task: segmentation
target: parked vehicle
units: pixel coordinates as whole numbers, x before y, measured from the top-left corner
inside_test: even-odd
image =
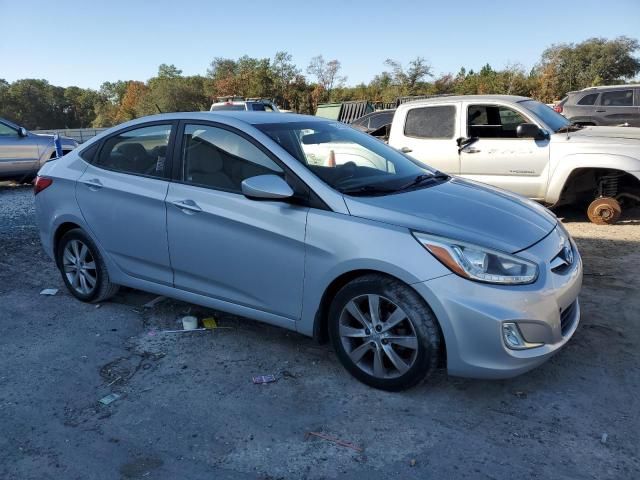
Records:
[[[40,168],[48,159],[56,157],[56,153],[52,135],[36,135],[17,125],[5,119],[0,118],[0,180],[14,179],[21,182],[31,182]],[[79,145],[75,140],[64,137],[60,137],[64,155]]]
[[[579,91],[569,92],[566,97],[554,105],[554,110],[563,115],[575,124],[586,126],[631,126],[640,127],[640,85],[614,85],[610,86],[589,87]]]
[[[583,265],[574,242],[552,214],[534,202],[491,187],[441,173],[344,124],[308,116],[242,112],[202,113],[164,114],[137,119],[107,131],[65,157],[45,164],[35,182],[35,206],[42,244],[59,268],[64,282],[73,295],[84,302],[102,302],[124,285],[266,322],[321,339],[329,337],[343,366],[358,379],[379,389],[398,390],[415,385],[443,361],[451,375],[491,378],[511,377],[538,366],[565,345],[576,330],[581,315],[578,301]],[[378,166],[359,166],[352,162],[333,166],[313,165],[308,158],[308,145],[347,143],[386,160]]]
[[[363,132],[385,140],[388,138],[390,129],[395,111],[395,109],[388,109],[386,110],[379,110],[365,115],[351,122],[351,126]]]
[[[229,97],[225,99],[220,99],[212,104],[210,111],[254,111],[275,112],[279,112],[278,108],[272,101],[264,99],[245,99],[241,97]]]
[[[319,104],[316,110],[316,116],[337,121],[348,124],[365,115],[374,111],[374,105],[367,101],[347,101],[335,103]]]
[[[595,223],[614,223],[619,218],[623,206],[640,201],[640,129],[620,127],[577,126],[544,104],[525,97],[494,95],[448,96],[403,104],[396,110],[390,133],[389,144],[423,162],[448,173],[489,184],[511,191],[551,206],[573,203],[585,204],[589,219]]]

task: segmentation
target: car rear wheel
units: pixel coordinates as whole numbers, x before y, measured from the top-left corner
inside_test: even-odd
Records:
[[[343,366],[356,378],[366,384],[383,390],[396,391],[412,387],[427,377],[437,365],[441,341],[440,329],[433,313],[423,300],[413,289],[399,281],[382,275],[366,275],[350,282],[338,292],[330,308],[329,331],[332,343]]]
[[[66,286],[75,297],[84,302],[99,302],[108,299],[117,292],[118,286],[110,282],[106,266],[94,242],[80,229],[73,229],[63,235],[58,244],[57,251],[57,264]]]

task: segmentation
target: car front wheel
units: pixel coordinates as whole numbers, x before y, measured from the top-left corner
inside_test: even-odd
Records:
[[[435,316],[423,299],[411,288],[398,280],[380,275],[367,275],[351,281],[337,293],[330,309],[329,330],[332,343],[341,362],[350,373],[365,384],[384,390],[397,391],[412,387],[428,376],[437,365],[440,351],[441,335]]]
[[[84,302],[99,302],[107,299],[117,292],[118,286],[110,282],[106,266],[94,242],[81,229],[73,229],[63,235],[58,244],[57,251],[57,264],[66,286],[75,297]]]

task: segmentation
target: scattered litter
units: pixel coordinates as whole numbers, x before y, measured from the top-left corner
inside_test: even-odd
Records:
[[[277,381],[276,377],[273,375],[262,375],[260,376],[253,376],[252,380],[254,384],[263,384],[275,382]]]
[[[116,393],[112,393],[100,399],[99,402],[103,404],[104,405],[108,405],[117,400],[121,397],[121,395]]]
[[[218,328],[217,320],[213,317],[207,317],[209,318],[204,318],[202,321],[204,328],[209,329],[214,329]]]
[[[152,308],[156,306],[159,303],[165,300],[167,298],[163,296],[159,296],[155,298],[143,305],[143,308]]]
[[[179,333],[198,332],[205,331],[208,329],[204,328],[194,328],[196,329],[182,330],[165,330],[158,332],[161,333]]]
[[[608,439],[608,435],[607,433],[603,433],[601,437],[601,443],[606,444]]]
[[[97,309],[101,308],[102,304],[96,304],[95,308]]]
[[[54,288],[46,288],[48,289],[43,289],[40,293],[40,295],[54,296],[58,293],[58,289]]]
[[[317,432],[307,432],[306,437],[311,436],[315,436],[325,440],[347,448],[350,448],[356,451],[361,452],[363,451],[363,448],[349,442],[343,441],[339,439]]]
[[[120,377],[119,375],[118,377],[108,384],[107,386],[111,386],[115,383],[122,379],[121,375]]]
[[[411,459],[409,463],[411,467],[415,467],[417,462],[416,463],[416,459]]]
[[[527,398],[527,393],[522,391],[517,391],[513,393],[515,394],[514,395],[519,398]]]
[[[198,321],[197,317],[191,316],[185,316],[180,320],[182,321],[183,329],[186,330],[194,330],[198,328]]]

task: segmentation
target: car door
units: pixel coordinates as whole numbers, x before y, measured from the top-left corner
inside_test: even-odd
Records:
[[[169,247],[176,288],[295,320],[300,317],[304,275],[305,233],[308,207],[281,201],[260,201],[248,199],[241,192],[241,181],[252,176],[267,174],[283,175],[283,170],[270,154],[251,140],[247,135],[217,123],[184,123],[181,129],[180,168],[176,171],[166,199]]]
[[[0,121],[0,178],[12,176],[34,174],[38,164],[39,156],[39,151],[37,143],[29,135],[25,136],[21,136],[18,130],[12,126]]]
[[[422,162],[430,166],[447,173],[458,174],[460,169],[458,149],[456,140],[459,129],[458,121],[460,103],[440,103],[433,105],[421,105],[408,109],[401,132],[393,141],[393,146]]]
[[[529,138],[518,138],[516,134],[517,126],[522,123],[534,123],[521,111],[511,106],[486,103],[467,103],[464,109],[463,116],[466,127],[466,145],[460,149],[460,176],[506,189],[534,199],[544,199],[548,179],[549,139],[537,140]]]
[[[156,122],[130,128],[106,138],[77,183],[76,197],[84,219],[100,246],[126,275],[137,278],[171,286],[173,282],[173,274],[169,260],[166,224],[166,207],[165,200],[169,185],[170,167],[169,148],[176,125],[169,122]]]
[[[611,126],[628,124],[632,126],[638,125],[638,106],[634,104],[634,88],[626,88],[618,90],[607,90],[602,92],[600,96],[600,101],[595,110],[595,114],[598,125],[606,125]]]

